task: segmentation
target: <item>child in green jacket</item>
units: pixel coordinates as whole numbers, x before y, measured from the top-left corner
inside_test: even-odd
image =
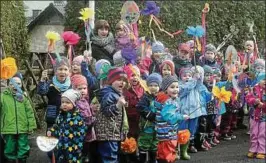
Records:
[[[5,157],[7,158],[9,162],[16,162],[17,159],[21,163],[26,162],[26,160],[29,155],[30,147],[29,145],[28,134],[32,132],[37,127],[36,122],[34,115],[33,109],[28,98],[24,94],[21,89],[22,83],[22,75],[18,72],[9,82],[9,88],[2,92],[0,97],[1,101],[0,106],[0,121],[1,125],[0,130],[2,136],[5,142],[4,153]]]

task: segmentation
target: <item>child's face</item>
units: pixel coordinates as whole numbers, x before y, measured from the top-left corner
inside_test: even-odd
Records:
[[[254,50],[254,46],[250,44],[247,44],[245,47],[247,53],[249,53],[249,54],[253,52]]]
[[[137,86],[139,83],[139,77],[138,79],[137,75],[133,74],[130,78],[130,84],[133,86]]]
[[[189,52],[182,50],[180,50],[179,53],[179,55],[178,55],[181,60],[189,60],[190,59],[190,55]]]
[[[152,95],[156,95],[159,91],[159,89],[160,89],[158,84],[153,82],[154,83],[150,83],[148,86],[150,91]]]
[[[190,73],[185,73],[181,75],[181,80],[186,82],[192,79],[192,74]]]
[[[121,24],[119,29],[118,27],[116,30],[116,35],[117,37],[121,37],[126,35],[126,33]]]
[[[208,51],[205,53],[205,58],[210,61],[214,61],[215,57],[215,56],[214,52]]]
[[[256,66],[255,69],[256,72],[265,72],[265,67],[261,66]]]
[[[77,86],[76,90],[80,92],[81,93],[82,97],[86,97],[88,93],[88,90],[87,85],[84,84],[82,85]]]
[[[66,112],[71,110],[75,107],[74,106],[70,100],[65,97],[62,97],[61,100],[61,107],[60,108],[64,111]]]
[[[208,84],[208,85],[212,83],[212,74],[210,73],[206,73],[204,76],[204,83]]]
[[[12,78],[13,80],[18,86],[19,87],[21,88],[22,87],[22,83],[21,79],[17,77],[14,77]],[[11,81],[9,85],[9,86],[12,92],[15,93],[18,91],[12,83]]]
[[[123,78],[119,78],[121,79],[116,80],[112,83],[112,87],[118,91],[118,92],[122,93],[124,88],[126,85],[125,79]]]
[[[159,63],[161,58],[161,53],[154,53],[153,52],[152,57],[155,61]]]
[[[221,79],[221,75],[217,74],[213,74],[213,78],[217,81],[215,82],[219,82]]]
[[[106,28],[102,28],[98,29],[98,36],[102,38],[104,38],[108,36],[109,30]]]
[[[162,68],[162,76],[165,77],[169,75],[171,75],[171,69],[169,65],[165,64]]]
[[[166,92],[168,96],[169,95],[172,99],[173,97],[173,99],[178,97],[179,89],[178,82],[174,82],[167,88]]]
[[[264,79],[265,80],[261,80],[261,82],[259,84],[262,88],[266,88],[266,80]]]
[[[64,82],[68,76],[69,74],[69,68],[65,65],[61,65],[61,66],[57,68],[55,74],[57,78],[58,81],[60,82]]]
[[[74,62],[72,65],[71,70],[73,74],[80,74],[81,72],[81,65],[79,65],[79,64]]]

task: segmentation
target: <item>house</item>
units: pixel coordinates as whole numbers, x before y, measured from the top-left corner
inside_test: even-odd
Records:
[[[65,3],[62,1],[57,1],[54,1],[54,3],[50,3],[43,11],[39,10],[32,10],[33,13],[31,18],[28,18],[28,32],[30,36],[30,48],[29,48],[31,53],[42,54],[43,52],[43,54],[47,53],[48,41],[46,37],[45,36],[48,30],[49,31],[54,31],[60,34],[63,33],[64,29],[64,19],[65,9],[64,11]],[[56,42],[56,48],[57,52],[62,53],[64,53],[65,48],[64,45],[63,39],[62,39]]]

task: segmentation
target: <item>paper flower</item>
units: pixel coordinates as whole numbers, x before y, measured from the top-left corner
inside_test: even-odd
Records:
[[[92,8],[85,8],[81,9],[79,13],[83,16],[80,17],[78,18],[84,21],[87,21],[88,19],[92,19],[95,12],[94,11]]]
[[[170,97],[163,92],[159,92],[157,96],[156,101],[161,102],[159,103],[164,103],[168,100],[166,99],[170,99],[168,98]]]
[[[17,70],[16,62],[14,58],[10,57],[6,58],[2,60],[1,61],[1,73],[0,75],[1,79],[9,79],[11,78],[16,74]]]
[[[107,79],[108,74],[109,70],[113,67],[111,65],[107,64],[103,64],[103,67],[102,65],[100,72],[101,70],[100,76],[99,74],[98,79],[103,80]]]
[[[221,102],[229,103],[230,99],[232,95],[233,94],[229,91],[226,91],[224,86],[223,88],[222,86],[221,90],[219,87],[215,86],[214,87],[212,91],[213,95],[219,100],[219,104]]]
[[[183,130],[179,131],[178,132],[178,136],[177,134],[178,137],[178,141],[177,139],[178,143],[179,144],[185,144],[189,141],[190,135],[190,133],[188,129]]]
[[[81,37],[77,34],[71,31],[65,31],[62,35],[62,37],[67,44],[68,45],[75,45],[79,42],[80,38]]]
[[[133,24],[137,22],[139,18],[140,14],[138,5],[133,1],[126,1],[122,7],[120,14],[121,14],[121,21],[122,19],[125,23],[129,24]]]
[[[48,40],[48,52],[52,52],[50,51],[54,50],[55,44],[56,41],[60,40],[60,36],[59,33],[52,31],[48,31],[45,36],[46,36],[46,37]]]
[[[131,47],[127,47],[129,48],[123,48],[121,51],[121,56],[125,59],[126,63],[127,64],[131,64],[129,63],[134,64],[135,64],[135,63],[137,59],[137,54],[135,49]]]
[[[193,26],[189,26],[188,29],[186,29],[187,34],[194,37],[202,37],[203,36],[205,32],[202,26],[198,26],[194,27]]]
[[[126,140],[122,142],[121,143],[121,148],[123,152],[127,153],[131,153],[135,152],[137,148],[137,144],[135,139],[132,137],[130,138],[126,138]]]
[[[155,16],[159,14],[160,10],[160,6],[159,8],[154,1],[146,1],[145,5],[145,9],[142,10],[141,13],[142,14],[146,16],[149,15],[155,15]]]

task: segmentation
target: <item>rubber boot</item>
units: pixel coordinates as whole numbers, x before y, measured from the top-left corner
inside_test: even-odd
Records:
[[[181,145],[181,159],[184,160],[189,160],[190,158],[190,157],[187,152],[189,144],[188,142],[187,144]]]
[[[149,151],[149,163],[156,163],[156,159],[157,153],[156,151]]]
[[[140,150],[139,153],[139,162],[142,163],[148,163],[148,153],[149,152]]]

